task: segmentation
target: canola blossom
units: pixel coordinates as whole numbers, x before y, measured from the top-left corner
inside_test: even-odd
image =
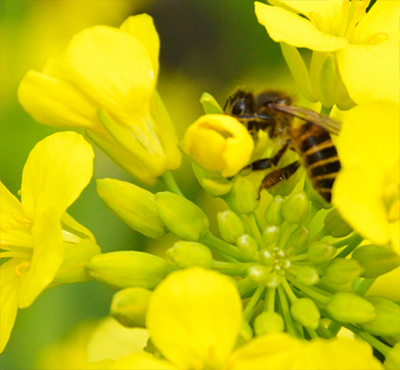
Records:
[[[167,170],[179,167],[180,157],[175,130],[156,89],[159,66],[158,58],[159,48],[159,38],[151,18],[146,14],[129,18],[118,28],[98,26],[84,30],[72,38],[62,58],[48,60],[42,72],[30,70],[22,80],[18,92],[19,101],[27,112],[40,123],[60,127],[83,127],[90,138],[100,147],[118,164],[130,174],[145,183],[152,183]]]
[[[23,170],[20,202],[1,182],[1,258],[11,258],[0,267],[1,285],[0,305],[1,331],[0,351],[2,351],[7,342],[17,314],[17,309],[30,306],[37,297],[55,278],[70,247],[69,244],[79,244],[82,238],[78,235],[84,232],[86,238],[95,242],[90,232],[64,213],[77,198],[89,182],[92,175],[94,154],[91,146],[84,140],[82,136],[72,132],[64,132],[52,135],[39,142],[31,152]],[[77,236],[62,229],[63,220],[68,226],[74,226]],[[97,245],[92,251],[99,253]],[[79,247],[74,253],[79,253]]]
[[[73,37],[62,57],[48,62],[42,72],[29,71],[21,82],[18,95],[23,108],[39,122],[60,127],[83,127],[88,137],[134,178],[152,186],[159,177],[164,181],[154,190],[114,178],[97,179],[97,194],[110,211],[134,231],[152,239],[150,249],[143,244],[123,246],[113,244],[114,251],[100,253],[93,235],[65,212],[90,181],[93,170],[93,150],[83,137],[73,132],[56,133],[38,143],[29,156],[23,172],[20,203],[1,183],[1,250],[7,261],[0,266],[1,351],[8,341],[18,308],[28,307],[47,287],[93,279],[116,290],[110,304],[111,319],[79,329],[71,338],[46,351],[43,364],[52,368],[101,369],[305,369],[398,369],[400,365],[400,292],[391,300],[379,292],[369,295],[369,288],[384,275],[399,268],[399,191],[398,18],[399,2],[377,0],[367,12],[369,1],[270,1],[271,5],[256,3],[256,15],[274,41],[279,42],[295,79],[303,82],[303,94],[311,101],[321,101],[324,114],[334,106],[351,110],[344,112],[336,141],[338,156],[324,156],[324,150],[333,148],[311,129],[326,122],[320,114],[296,115],[304,109],[282,110],[275,117],[251,110],[234,116],[225,111],[209,93],[200,98],[205,114],[188,126],[180,141],[156,89],[159,66],[159,38],[151,17],[145,14],[129,17],[118,29],[99,25],[82,31]],[[288,114],[301,121],[302,139],[311,141],[309,156],[299,156],[286,132],[292,118],[277,122]],[[200,195],[181,187],[187,179],[169,172],[181,165],[181,151],[203,190]],[[332,205],[321,196],[321,189],[313,188],[313,167],[332,176]],[[296,47],[314,50],[309,71]],[[318,157],[305,174],[301,161],[312,158]],[[339,173],[327,171],[332,161],[342,164]],[[218,210],[208,205],[212,198],[218,202]],[[295,163],[293,173],[283,171]]]
[[[346,109],[355,103],[359,104],[377,99],[387,99],[398,102],[400,82],[399,75],[399,27],[400,3],[396,1],[377,0],[367,13],[370,0],[288,1],[270,1],[271,5],[255,2],[255,8],[259,22],[265,26],[270,36],[274,41],[282,43],[285,57],[294,76],[306,96],[321,103],[328,108],[335,104]],[[307,48],[313,51],[309,73],[300,55],[295,48]]]

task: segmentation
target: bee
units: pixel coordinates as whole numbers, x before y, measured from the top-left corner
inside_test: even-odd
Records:
[[[254,170],[275,169],[264,177],[260,186],[260,190],[271,187],[293,175],[302,163],[314,188],[326,201],[330,203],[333,184],[341,166],[336,149],[329,134],[338,134],[341,126],[337,121],[311,110],[294,106],[291,96],[275,91],[266,91],[255,95],[243,90],[239,90],[227,99],[224,109],[225,113],[236,118],[247,127],[250,134],[256,139],[259,130],[265,131],[271,139],[280,138],[282,142],[282,147],[273,157],[260,159],[245,167]],[[300,159],[282,168],[276,168],[287,149],[295,150],[299,155]]]

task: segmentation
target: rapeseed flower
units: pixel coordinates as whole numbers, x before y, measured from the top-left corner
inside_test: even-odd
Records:
[[[176,133],[168,114],[156,90],[156,85],[159,67],[158,57],[159,51],[159,38],[150,15],[143,14],[126,19],[119,29],[106,26],[98,26],[86,29],[74,36],[61,58],[49,60],[41,73],[32,70],[27,73],[21,82],[18,94],[19,101],[27,112],[40,123],[62,127],[83,127],[90,138],[106,152],[110,157],[130,174],[143,182],[151,184],[167,170],[179,167],[181,158],[177,145]]]
[[[399,242],[400,234],[400,202],[399,198],[400,186],[399,162],[400,152],[399,134],[400,122],[399,104],[388,101],[377,101],[369,104],[364,104],[354,108],[344,115],[342,130],[337,145],[343,168],[335,182],[333,194],[333,202],[338,208],[344,219],[356,230],[366,238],[379,245],[391,244],[396,252],[400,254]]]
[[[400,3],[396,1],[386,1],[378,0],[367,13],[370,0],[359,0],[297,1],[275,0],[270,2],[273,6],[255,2],[256,12],[259,22],[264,25],[273,40],[281,43],[284,54],[295,80],[299,81],[299,86],[310,100],[321,101],[322,105],[328,108],[336,104],[341,108],[348,109],[352,105],[378,99],[387,99],[399,102],[399,19]],[[307,48],[313,51],[309,75],[303,60],[295,48]]]
[[[72,132],[62,132],[49,136],[37,144],[31,152],[23,170],[21,190],[21,203],[0,181],[1,209],[1,223],[0,258],[9,258],[0,268],[0,325],[1,329],[0,344],[1,352],[8,341],[17,313],[17,309],[30,306],[37,297],[54,279],[72,245],[79,244],[82,239],[89,239],[91,244],[95,243],[93,236],[87,229],[80,225],[66,213],[67,208],[73,203],[88,184],[92,175],[94,154],[91,146],[84,140],[82,136]],[[99,253],[99,248],[95,245],[90,255]],[[72,257],[68,255],[68,263],[72,264]]]

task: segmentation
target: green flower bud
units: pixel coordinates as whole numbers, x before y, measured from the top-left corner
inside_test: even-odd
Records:
[[[155,196],[157,210],[160,217],[168,228],[171,231],[182,239],[197,241],[200,239],[201,234],[209,228],[209,223],[207,218],[203,212],[198,206],[186,199],[170,192],[158,192]]]
[[[267,245],[274,245],[278,243],[279,238],[280,234],[280,230],[277,226],[271,225],[264,228],[262,235],[264,240]]]
[[[130,183],[113,179],[97,180],[97,191],[100,198],[113,214],[130,227],[148,237],[153,238],[161,238],[165,233],[165,229],[164,224],[157,212],[154,194],[135,185]]]
[[[173,247],[167,250],[167,256],[178,266],[182,269],[192,267],[202,267],[207,269],[211,269],[213,263],[213,259],[211,251],[207,247],[200,243],[195,242],[181,241],[177,241]]]
[[[257,265],[249,268],[247,272],[247,275],[254,284],[259,285],[264,285],[271,270],[271,268],[263,265]]]
[[[384,298],[378,297],[366,297],[365,299],[374,305],[376,310],[376,317],[370,321],[359,325],[365,330],[373,335],[384,336],[400,335],[400,306]]]
[[[259,336],[271,333],[283,332],[284,328],[284,321],[281,315],[275,312],[269,311],[265,311],[256,317],[254,321],[254,330],[257,336]]]
[[[296,254],[306,250],[307,244],[308,246],[309,236],[310,232],[308,228],[300,227],[295,230],[291,235],[289,241],[291,248],[295,250]]]
[[[324,220],[324,223],[326,230],[330,233],[328,234],[336,238],[344,237],[351,233],[352,232],[352,228],[346,223],[340,215],[336,208],[333,208],[327,215]]]
[[[239,250],[241,255],[247,260],[251,260],[258,259],[258,247],[257,243],[252,237],[247,234],[244,234],[238,238],[236,242],[236,244]]]
[[[235,243],[240,236],[244,234],[244,226],[242,220],[233,212],[229,210],[225,210],[227,211],[218,212],[217,217],[219,227],[222,238],[226,241],[230,243]]]
[[[117,289],[121,289],[129,287],[141,287],[149,289],[153,289],[166,276],[168,266],[165,260],[156,256],[142,252],[134,251],[122,251],[103,254],[93,257],[87,266],[90,275],[102,283],[109,285]]]
[[[285,202],[283,198],[279,195],[278,195],[273,198],[273,199],[269,204],[265,212],[265,219],[268,225],[274,225],[278,226],[283,223],[284,220],[282,214],[282,208]]]
[[[331,261],[324,273],[324,275],[330,283],[339,285],[346,284],[355,280],[362,273],[363,269],[357,261],[353,259],[348,259],[338,258]]]
[[[268,266],[272,266],[272,265],[275,261],[275,257],[268,249],[264,249],[260,251],[260,258],[263,263]]]
[[[400,258],[390,247],[384,246],[369,245],[365,245],[360,247],[353,252],[352,257],[353,259],[357,260],[364,269],[364,271],[360,276],[367,278],[375,278],[388,272],[400,266]]]
[[[231,209],[240,214],[249,214],[253,212],[258,208],[259,204],[259,196],[257,187],[251,179],[242,177],[238,177],[236,180],[230,193],[227,194],[223,197],[229,205]]]
[[[89,239],[83,239],[77,244],[67,244],[64,253],[63,261],[54,279],[49,287],[53,287],[62,284],[66,284],[89,281],[93,279],[90,275],[86,267],[87,263],[91,260],[91,258],[101,253],[100,247]]]
[[[282,217],[290,223],[295,224],[299,224],[303,222],[307,217],[309,210],[310,206],[310,202],[307,197],[306,193],[303,190],[302,192],[296,193],[289,196],[282,207]]]
[[[299,282],[305,285],[313,285],[318,283],[320,279],[319,278],[318,272],[315,268],[308,266],[301,266],[297,272],[296,279]]]
[[[374,305],[369,302],[365,299],[352,293],[346,292],[338,292],[332,296],[326,308],[327,311],[332,318],[337,321],[343,323],[348,323],[359,324],[367,322],[373,320],[376,316],[375,309]]]
[[[309,261],[313,264],[319,265],[323,265],[328,263],[336,253],[336,249],[331,245],[325,242],[322,241],[311,243],[308,249],[308,257]]]
[[[243,344],[247,343],[247,342],[253,338],[253,331],[249,323],[244,319],[243,318],[239,334],[241,338],[242,338],[244,342]]]
[[[314,329],[314,330],[318,328],[320,319],[320,313],[315,303],[311,299],[307,298],[302,298],[293,302],[290,309],[294,320],[301,324],[303,326],[307,328]]]
[[[400,343],[397,343],[387,354],[384,362],[384,366],[385,370],[398,370],[400,367]]]
[[[149,290],[139,287],[135,287],[131,288],[128,288],[121,290],[114,294],[111,304],[110,310],[110,314],[123,325],[127,327],[145,327],[145,317],[147,310],[149,300],[152,292]]]
[[[274,271],[267,276],[265,280],[265,285],[269,288],[276,288],[281,284],[282,280],[282,276],[281,276],[277,273]]]
[[[203,107],[205,114],[223,114],[223,110],[218,103],[214,97],[210,94],[206,92],[202,94],[200,101]]]

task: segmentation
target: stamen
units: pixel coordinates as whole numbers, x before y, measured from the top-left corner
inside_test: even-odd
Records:
[[[389,37],[387,33],[381,32],[377,32],[379,33],[374,34],[370,39],[368,43],[374,45],[379,44],[385,41],[389,40]]]
[[[17,266],[16,265],[15,272],[17,276],[22,276],[26,274],[28,272],[31,265],[31,262],[29,261],[22,263]]]
[[[63,241],[69,243],[74,244],[78,244],[81,240],[81,238],[76,235],[64,230],[62,230],[62,233]]]
[[[27,227],[31,227],[32,225],[32,221],[26,218],[21,215],[15,210],[11,212],[11,215],[15,220],[16,221],[22,225],[26,226]]]
[[[317,13],[313,11],[307,15],[307,16],[311,22],[318,30],[323,31],[323,21],[320,15]]]

